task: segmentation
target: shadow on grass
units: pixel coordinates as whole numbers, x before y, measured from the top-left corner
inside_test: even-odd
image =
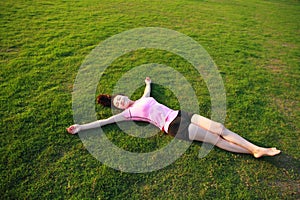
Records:
[[[263,157],[262,159],[265,161],[270,163],[275,166],[279,168],[282,168],[286,170],[295,172],[297,175],[298,177],[300,174],[300,160],[292,157],[292,156],[289,155],[282,152],[278,155],[273,157]]]
[[[280,154],[273,157],[266,157],[258,158],[261,160],[269,163],[275,166],[275,167],[284,169],[288,171],[292,171],[294,172],[296,176],[300,177],[300,160],[293,157],[283,152],[280,153]],[[202,142],[194,141],[192,142],[196,145],[202,146],[203,143]],[[252,158],[254,157],[251,155],[247,155]],[[244,154],[239,154],[242,155],[247,156]]]

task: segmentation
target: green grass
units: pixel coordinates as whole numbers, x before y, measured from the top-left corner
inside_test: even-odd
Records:
[[[0,77],[1,111],[1,138],[0,193],[1,199],[185,199],[295,199],[300,197],[299,158],[300,131],[299,90],[299,60],[300,56],[299,45],[299,20],[300,2],[296,0],[272,0],[260,1],[256,0],[212,1],[181,0],[173,1],[106,1],[11,1],[0,1],[0,44],[1,66]],[[281,155],[271,158],[255,159],[251,156],[234,154],[215,148],[205,158],[199,159],[198,154],[202,143],[195,143],[177,161],[163,169],[154,172],[139,174],[124,173],[110,168],[97,161],[86,149],[78,137],[66,134],[65,128],[73,124],[72,105],[72,87],[79,68],[85,57],[102,41],[114,35],[138,27],[162,27],[178,31],[192,38],[205,48],[218,66],[225,84],[227,103],[227,114],[225,126],[257,144],[264,146],[275,146],[283,151]],[[210,117],[210,99],[206,86],[198,75],[189,71],[189,64],[174,55],[164,52],[152,50],[145,50],[127,54],[115,61],[107,71],[98,88],[99,92],[111,92],[119,77],[132,67],[151,62],[163,63],[181,72],[193,86],[199,99],[201,112],[205,116]],[[146,152],[160,147],[171,141],[168,136],[160,134],[148,140],[131,137],[121,132],[116,125],[106,127],[107,134],[121,147],[131,151]],[[160,101],[177,109],[178,104],[169,91],[154,84],[152,94]],[[103,118],[110,116],[110,110],[97,108],[99,117]],[[134,94],[138,96],[142,94],[141,88]]]

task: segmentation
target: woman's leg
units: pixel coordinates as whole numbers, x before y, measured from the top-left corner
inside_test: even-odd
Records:
[[[242,148],[246,149],[250,152],[257,158],[263,156],[273,156],[280,153],[280,151],[275,148],[263,148],[253,144],[237,134],[225,128],[221,123],[215,122],[209,119],[196,114],[192,117],[191,121],[193,124],[205,129],[206,130],[210,132],[214,133],[220,136],[229,142],[230,142],[242,147]]]
[[[227,140],[237,144],[249,150],[254,156],[254,157],[258,158],[262,156],[272,156],[276,155],[280,153],[280,150],[278,150],[275,148],[265,148],[257,146],[243,138],[237,134],[225,128],[222,134],[222,137]]]
[[[193,124],[190,124],[188,129],[189,133],[189,139],[192,140],[200,141],[209,143],[213,144],[222,149],[232,152],[239,153],[243,153],[250,154],[250,152],[246,149],[245,149],[240,146],[233,143],[229,142],[221,137],[208,131],[201,128],[200,127]]]

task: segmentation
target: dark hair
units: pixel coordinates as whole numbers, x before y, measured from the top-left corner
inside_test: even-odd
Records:
[[[100,104],[105,107],[111,107],[113,105],[112,102],[112,101],[114,97],[110,95],[106,94],[101,94],[97,96],[97,103]]]

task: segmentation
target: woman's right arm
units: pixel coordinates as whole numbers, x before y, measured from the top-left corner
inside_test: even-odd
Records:
[[[81,125],[77,124],[71,126],[66,130],[71,134],[76,134],[81,131],[84,130],[92,129],[97,128],[104,126],[108,124],[114,123],[126,120],[127,119],[123,117],[122,113],[119,113],[119,114],[112,116],[106,119],[99,120],[89,123]]]

